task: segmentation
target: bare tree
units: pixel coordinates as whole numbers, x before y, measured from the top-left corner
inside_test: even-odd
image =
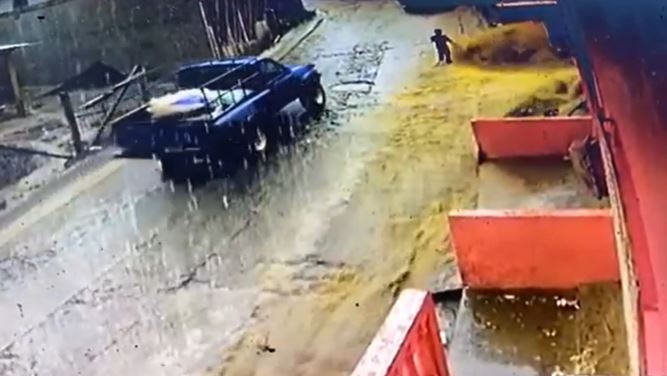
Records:
[[[234,53],[241,53],[243,48],[258,38],[255,25],[259,21],[265,21],[272,27],[277,27],[281,30],[271,30],[271,32],[281,32],[292,24],[303,19],[307,13],[301,0],[205,0],[204,5],[209,23],[214,32],[217,44],[222,46],[222,50]],[[268,17],[274,18],[269,21]]]

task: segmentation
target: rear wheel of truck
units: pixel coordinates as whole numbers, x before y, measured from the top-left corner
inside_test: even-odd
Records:
[[[258,153],[262,153],[266,151],[268,144],[268,140],[267,135],[263,132],[261,128],[257,127],[255,132],[254,139],[251,144],[251,146],[253,150],[253,152]]]
[[[231,157],[230,163],[237,165],[240,168],[247,169],[255,165],[259,162],[264,161],[267,153],[271,146],[270,136],[266,133],[264,123],[255,119],[252,123],[246,126],[244,133],[242,136],[244,140],[240,150]]]
[[[304,95],[299,98],[300,102],[305,109],[311,117],[316,118],[321,116],[326,106],[326,94],[323,87],[318,81],[316,84],[312,84],[305,89]]]

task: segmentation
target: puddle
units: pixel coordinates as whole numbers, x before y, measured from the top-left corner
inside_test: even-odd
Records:
[[[331,87],[330,90],[336,92],[347,92],[369,94],[373,89],[374,82],[362,82],[342,82]]]
[[[540,293],[465,293],[456,320],[454,336],[449,347],[449,354],[454,374],[460,375],[529,376],[538,375],[573,374],[626,375],[628,367],[627,351],[622,309],[620,285],[611,284],[583,287],[575,291]]]

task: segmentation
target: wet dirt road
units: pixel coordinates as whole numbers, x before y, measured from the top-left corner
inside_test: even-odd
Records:
[[[348,222],[336,222],[337,214],[346,210],[360,180],[365,164],[389,135],[390,127],[378,126],[387,119],[366,117],[395,92],[410,84],[423,53],[431,53],[427,38],[437,19],[405,17],[392,1],[377,1],[354,4],[341,1],[313,1],[311,5],[324,10],[326,21],[320,29],[286,58],[286,62],[316,62],[328,90],[330,115],[305,138],[256,171],[239,174],[235,179],[213,182],[202,188],[176,187],[161,181],[157,165],[150,161],[113,161],[78,181],[74,189],[49,198],[37,214],[31,213],[2,231],[0,255],[0,373],[8,375],[56,374],[109,375],[143,374],[166,375],[198,374],[207,369],[216,373],[226,348],[232,345],[232,358],[251,341],[250,350],[272,348],[249,339],[249,327],[267,320],[275,301],[308,297],[330,283],[356,282],[358,271],[381,254],[365,251],[356,244],[380,244],[381,232],[373,233],[374,224],[386,213],[356,210],[345,216],[366,225],[354,227]],[[392,294],[385,296],[374,317],[381,317]],[[454,28],[456,20],[443,17],[437,25]],[[415,200],[408,210],[420,211],[420,203]],[[229,374],[246,373],[241,370],[229,370]],[[287,368],[277,373],[292,374]]]

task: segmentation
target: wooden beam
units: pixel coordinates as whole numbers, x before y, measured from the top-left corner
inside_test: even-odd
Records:
[[[22,88],[21,90],[18,74],[16,67],[16,62],[12,51],[10,51],[6,54],[6,58],[8,73],[10,79],[15,100],[17,114],[21,117],[25,117],[27,113]]]
[[[640,343],[646,338],[641,333],[641,323],[650,327],[660,327],[659,322],[654,324],[649,322],[656,317],[650,314],[651,310],[645,306],[654,307],[658,301],[653,272],[650,267],[645,267],[651,263],[646,255],[635,255],[638,259],[633,261],[633,253],[632,244],[627,226],[627,218],[624,210],[613,157],[602,124],[595,122],[594,127],[598,135],[600,149],[605,171],[606,184],[608,189],[614,228],[614,237],[617,253],[623,298],[624,318],[627,339],[629,366],[629,376],[640,376],[641,370]],[[644,266],[642,275],[638,277],[635,263],[639,261]],[[638,281],[642,289],[644,306],[640,305]]]
[[[128,83],[127,85],[123,86],[121,91],[112,104],[110,109],[106,112],[105,116],[102,121],[100,126],[101,128],[105,127],[112,118],[117,108],[121,102],[127,92],[129,88],[130,84]],[[135,65],[128,76],[131,77],[139,72],[141,66]]]
[[[74,147],[76,156],[81,155],[83,151],[83,147],[80,130],[76,119],[69,94],[66,92],[62,92],[58,94],[63,107],[66,120],[70,128],[72,140]]]
[[[138,73],[134,74],[130,74],[122,81],[116,84],[105,92],[95,97],[87,102],[83,104],[78,108],[81,110],[85,110],[90,108],[103,102],[114,94],[117,90],[125,88],[132,83],[137,80],[142,79],[147,76],[147,72],[144,68],[144,70]]]

